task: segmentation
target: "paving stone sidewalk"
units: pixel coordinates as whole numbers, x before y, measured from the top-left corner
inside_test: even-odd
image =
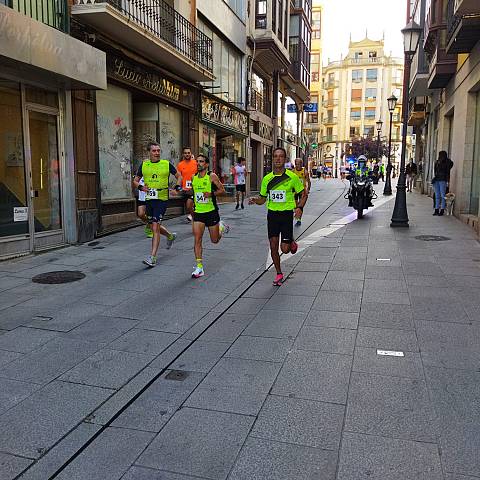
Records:
[[[472,480],[480,476],[480,243],[472,232],[453,217],[431,217],[431,200],[418,194],[408,194],[410,229],[393,231],[388,225],[394,202],[386,202],[357,222],[341,198],[311,227],[310,223],[342,193],[343,185],[338,181],[315,182],[305,217],[304,249],[284,262],[289,279],[279,290],[271,286],[271,272],[260,277],[266,262],[265,218],[261,208],[235,212],[230,204],[221,209],[233,227],[231,236],[218,246],[207,245],[205,260],[208,275],[197,283],[188,278],[192,260],[189,226],[173,221],[180,240],[154,270],[146,271],[138,264],[149,245],[138,228],[104,238],[97,247],[77,246],[21,260],[0,263],[0,479],[45,480],[51,478],[66,461],[100,431],[99,435],[54,478],[72,480],[305,479],[338,480]],[[32,284],[31,277],[38,273],[63,269],[82,270],[87,278],[74,284],[56,286]],[[376,349],[403,351],[404,357],[379,356]],[[135,397],[152,379],[153,383],[139,397]],[[213,320],[215,324],[193,342]]]

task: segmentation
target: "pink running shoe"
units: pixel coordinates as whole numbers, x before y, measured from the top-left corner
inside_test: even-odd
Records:
[[[281,286],[284,280],[284,276],[282,273],[278,273],[275,278],[273,282],[273,286]]]
[[[297,252],[298,248],[298,244],[294,241],[293,240],[290,244],[290,252],[291,254],[295,254]]]

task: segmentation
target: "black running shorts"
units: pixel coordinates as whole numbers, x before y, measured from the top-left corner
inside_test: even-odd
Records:
[[[246,185],[244,184],[237,184],[236,186],[235,184],[236,190],[237,192],[241,192],[245,193],[246,191]]]
[[[216,225],[220,222],[220,218],[218,210],[213,210],[213,211],[205,213],[193,213],[193,221],[195,222],[199,222],[204,223],[206,227],[212,227]]]
[[[146,212],[148,223],[161,223],[163,217],[166,211],[168,205],[168,201],[160,200],[158,199],[146,200]]]
[[[293,239],[293,211],[289,210],[285,211],[273,211],[269,210],[267,215],[268,235],[269,238],[281,236],[281,243],[290,243]]]

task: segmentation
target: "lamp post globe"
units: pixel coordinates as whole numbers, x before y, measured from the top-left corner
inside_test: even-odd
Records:
[[[388,154],[387,163],[385,184],[383,194],[386,195],[392,195],[391,180],[391,173],[392,169],[391,158],[391,141],[392,133],[393,113],[396,107],[398,99],[393,94],[387,99],[387,103],[390,116],[389,133]]]

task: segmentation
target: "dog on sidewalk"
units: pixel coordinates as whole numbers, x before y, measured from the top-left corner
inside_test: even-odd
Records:
[[[446,211],[447,215],[453,215],[453,211],[455,202],[455,194],[453,193],[448,193],[445,195],[446,207]]]

